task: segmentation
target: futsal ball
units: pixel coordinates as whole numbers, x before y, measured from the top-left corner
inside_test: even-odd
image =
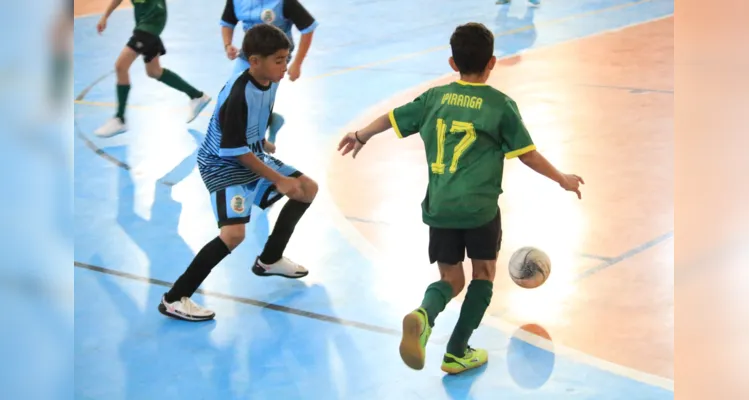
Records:
[[[530,289],[541,286],[549,277],[551,270],[551,263],[547,254],[543,251],[537,248],[528,246],[519,249],[513,253],[510,259],[508,268],[510,276],[515,283],[521,287]]]

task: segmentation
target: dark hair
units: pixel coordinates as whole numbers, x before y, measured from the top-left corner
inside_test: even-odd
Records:
[[[280,29],[273,25],[263,23],[254,26],[245,33],[242,45],[242,51],[248,58],[252,55],[264,57],[270,56],[280,50],[291,48],[291,42],[285,33]]]
[[[457,27],[450,38],[450,44],[452,51],[453,60],[461,74],[478,74],[484,71],[494,52],[494,37],[491,31],[484,25],[480,23],[471,22]]]

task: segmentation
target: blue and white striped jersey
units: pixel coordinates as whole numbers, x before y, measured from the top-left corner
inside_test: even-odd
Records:
[[[197,160],[201,176],[210,193],[233,185],[248,184],[261,178],[237,160],[238,156],[252,152],[261,159],[265,159],[263,141],[273,107],[278,83],[272,83],[268,86],[261,86],[246,70],[230,78],[217,97],[217,103],[209,124],[207,133],[199,151]]]

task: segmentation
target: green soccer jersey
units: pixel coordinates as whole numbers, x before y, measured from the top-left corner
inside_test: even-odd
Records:
[[[458,81],[450,84],[429,89],[411,102],[391,111],[389,115],[391,123],[397,135],[402,138],[419,132],[425,146],[429,175],[429,182],[422,209],[424,223],[434,228],[459,228],[466,229],[478,227],[491,221],[498,213],[498,198],[501,193],[504,159],[516,157],[536,148],[525,126],[514,101],[506,95],[488,85]]]
[[[159,36],[162,32],[166,24],[167,16],[166,0],[131,0],[134,8],[135,20],[135,30],[144,31]]]

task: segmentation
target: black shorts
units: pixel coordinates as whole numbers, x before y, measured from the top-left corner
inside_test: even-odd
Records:
[[[479,260],[495,260],[500,249],[502,236],[500,211],[497,216],[485,225],[470,229],[464,229],[430,228],[429,255],[430,263],[456,264],[463,261],[467,252],[468,258]]]
[[[156,57],[166,54],[166,50],[163,43],[160,38],[160,37],[151,33],[139,30],[134,30],[132,35],[127,44],[128,47],[132,49],[137,53],[142,55],[145,63],[149,63]]]

